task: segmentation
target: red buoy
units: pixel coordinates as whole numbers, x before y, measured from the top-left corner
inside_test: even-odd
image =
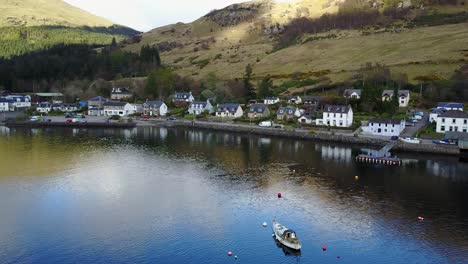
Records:
[[[322,250],[325,251],[327,250],[327,246],[323,245],[325,246],[322,246]]]
[[[282,198],[282,193],[278,193],[277,196],[278,198]]]
[[[228,251],[228,256],[232,256],[233,253],[230,251]]]

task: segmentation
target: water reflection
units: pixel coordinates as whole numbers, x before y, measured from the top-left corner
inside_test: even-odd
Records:
[[[19,247],[29,254],[43,248],[35,242],[38,237],[58,255],[54,248],[70,250],[71,245],[89,250],[72,251],[82,262],[102,256],[102,262],[139,262],[210,263],[225,263],[225,259],[217,257],[218,253],[237,247],[244,255],[240,258],[248,263],[284,263],[284,259],[277,259],[277,248],[271,249],[270,231],[256,226],[275,216],[285,221],[300,234],[305,250],[299,260],[332,263],[325,254],[318,254],[323,243],[331,244],[339,255],[345,253],[350,263],[375,262],[463,263],[468,253],[467,163],[457,163],[456,158],[400,154],[401,159],[409,161],[400,167],[378,167],[355,163],[354,158],[362,150],[339,145],[319,144],[312,142],[186,129],[146,128],[123,130],[64,129],[12,130],[0,128],[0,209],[3,213],[0,226],[0,257],[20,255]],[[142,261],[136,261],[128,256],[144,256],[148,254],[153,256]],[[285,199],[276,199],[275,194],[280,191],[285,194]],[[423,222],[415,221],[420,214],[426,218]],[[172,246],[165,252],[158,250],[166,245]],[[188,252],[200,252],[198,257]],[[114,252],[110,245],[118,245]],[[154,249],[154,253],[148,253],[148,248]]]

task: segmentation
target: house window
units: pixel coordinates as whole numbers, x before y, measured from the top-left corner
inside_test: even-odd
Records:
[[[445,126],[441,126],[441,131],[445,131]]]
[[[455,126],[454,129],[455,133],[456,132],[458,131],[458,127]]]
[[[467,124],[468,122],[468,120],[466,119],[464,119],[464,124]]]
[[[387,129],[385,129],[384,132],[387,132]]]
[[[442,121],[440,122],[445,123],[445,118],[442,118]]]
[[[464,127],[463,132],[467,132],[467,129],[465,128]]]
[[[452,123],[455,124],[456,123],[456,119],[452,119]]]

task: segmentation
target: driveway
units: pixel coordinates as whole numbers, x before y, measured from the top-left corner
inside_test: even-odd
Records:
[[[407,126],[403,131],[401,135],[401,137],[414,137],[414,136],[419,130],[423,128],[427,125],[429,124],[429,114],[428,112],[424,112],[424,114],[423,118],[416,123],[415,124],[414,126]]]

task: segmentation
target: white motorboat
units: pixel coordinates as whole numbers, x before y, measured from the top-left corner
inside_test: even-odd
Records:
[[[421,142],[421,140],[417,138],[413,138],[408,137],[404,138],[400,138],[400,140],[406,143],[415,144],[420,144]]]
[[[301,249],[301,244],[299,240],[296,235],[295,231],[289,229],[274,220],[273,221],[272,226],[273,232],[273,236],[282,244],[287,247],[292,249],[299,250]]]

